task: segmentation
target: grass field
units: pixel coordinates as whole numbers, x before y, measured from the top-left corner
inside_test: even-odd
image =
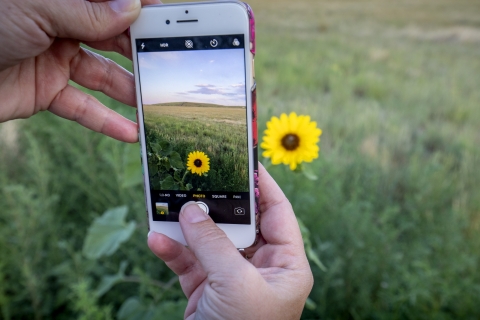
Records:
[[[263,132],[267,120],[273,115],[293,111],[311,116],[323,131],[319,159],[310,165],[319,179],[313,182],[280,166],[268,168],[292,203],[296,214],[309,229],[313,248],[327,268],[324,272],[312,263],[315,284],[302,319],[478,319],[480,315],[480,169],[480,2],[475,0],[369,0],[347,1],[305,0],[255,0],[250,2],[257,16],[257,47],[256,66],[259,133]],[[0,319],[65,319],[78,318],[99,310],[115,315],[126,300],[134,296],[146,307],[181,300],[183,296],[178,284],[158,287],[152,279],[167,284],[174,275],[146,249],[145,207],[141,185],[128,182],[129,162],[139,168],[138,149],[111,140],[47,113],[28,120],[0,126],[3,140],[0,158]],[[85,258],[81,251],[87,228],[106,209],[123,204],[130,206],[129,220],[137,221],[138,227],[132,237],[113,255],[93,261]],[[125,271],[129,278],[98,298],[94,294],[104,277],[117,275],[122,261],[129,262]],[[135,111],[95,93],[107,105],[134,119]],[[216,122],[214,135],[231,136],[226,123]],[[131,62],[109,53],[109,56],[130,69]],[[175,127],[165,121],[175,135],[181,134],[182,126]]]
[[[210,169],[205,177],[189,173],[181,179],[184,185],[190,184],[193,190],[244,192],[248,191],[248,160],[246,132],[246,107],[228,107],[186,103],[151,105],[144,106],[144,113],[146,133],[149,148],[151,152],[149,158],[149,166],[163,167],[156,159],[158,156],[150,146],[156,142],[165,141],[169,143],[173,151],[178,152],[182,162],[186,165],[189,152],[198,151],[204,152],[210,158]],[[168,175],[172,176],[175,172],[171,169],[166,171],[159,170],[150,176],[151,184],[157,190],[161,189],[161,183]],[[181,172],[178,177],[184,176]]]
[[[312,165],[320,180],[311,183],[277,168],[271,168],[272,173],[287,194],[297,214],[310,228],[317,252],[328,270],[324,272],[314,266],[315,286],[310,297],[317,305],[304,311],[303,319],[471,319],[479,317],[480,264],[480,170],[476,169],[480,161],[480,40],[480,1],[281,1],[253,2],[258,24],[257,66],[259,119],[267,119],[270,115],[293,110],[311,115],[323,130],[320,159]]]
[[[156,116],[161,117],[165,116],[191,120],[203,123],[208,127],[215,123],[222,123],[240,126],[242,131],[246,130],[246,107],[233,107],[211,106],[195,106],[159,105],[146,105],[144,107],[145,113],[150,117]]]

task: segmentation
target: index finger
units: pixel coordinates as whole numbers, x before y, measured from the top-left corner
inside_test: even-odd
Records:
[[[259,162],[259,183],[260,199],[259,203],[261,215],[260,224],[261,233],[263,237],[268,244],[288,244],[303,245],[300,230],[294,213],[291,205],[281,189],[263,166]]]

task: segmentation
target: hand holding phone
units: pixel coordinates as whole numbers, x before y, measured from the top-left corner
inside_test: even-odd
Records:
[[[247,260],[241,256],[228,238],[198,206],[190,205],[183,209],[180,215],[180,224],[186,236],[188,248],[164,235],[151,232],[148,239],[149,248],[179,276],[181,286],[188,300],[185,318],[214,319],[299,319],[313,284],[313,276],[306,257],[300,230],[291,206],[279,187],[262,166],[260,166],[260,203],[262,214],[261,237],[256,245],[245,250]]]
[[[116,63],[87,49],[82,43],[95,49],[116,52],[130,59],[130,45],[127,30],[140,13],[140,2],[135,0],[89,1],[66,0],[62,1],[40,0],[23,1],[9,0],[2,0],[0,14],[0,94],[2,101],[0,108],[0,123],[10,120],[30,117],[41,111],[49,111],[58,116],[77,122],[85,127],[119,140],[132,143],[137,141],[137,125],[104,105],[99,101],[77,87],[72,82],[92,90],[101,91],[106,95],[127,105],[135,105],[135,93],[132,75]],[[142,5],[159,3],[159,0],[141,0]]]
[[[146,204],[150,230],[164,234],[186,245],[179,221],[180,210],[185,203],[193,200],[224,231],[237,248],[246,248],[253,244],[256,238],[257,214],[256,197],[257,153],[255,87],[253,64],[255,49],[253,14],[247,5],[234,1],[204,3],[187,3],[144,7],[137,21],[131,27],[132,48],[137,95],[139,134],[144,174]]]

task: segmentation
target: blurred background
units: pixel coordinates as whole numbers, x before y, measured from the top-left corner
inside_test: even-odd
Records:
[[[281,166],[268,168],[292,203],[297,215],[308,228],[303,231],[309,249],[315,285],[302,315],[302,319],[476,319],[480,317],[480,169],[480,2],[472,0],[446,0],[266,1],[255,0],[250,2],[256,14],[257,28],[256,72],[258,87],[259,133],[263,132],[270,117],[293,111],[311,116],[323,131],[320,157],[309,166],[319,179],[312,181]],[[186,301],[174,274],[150,252],[146,245],[147,230],[138,145],[123,144],[47,113],[29,119],[0,124],[0,319],[173,319],[182,317]],[[95,92],[90,92],[107,105],[133,120],[136,111]],[[104,54],[131,71],[131,62],[114,54]]]

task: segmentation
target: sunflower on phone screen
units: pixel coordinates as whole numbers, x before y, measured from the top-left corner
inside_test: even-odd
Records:
[[[199,151],[194,151],[190,153],[189,153],[187,161],[187,169],[193,174],[197,174],[201,176],[206,173],[210,170],[210,166],[209,164],[210,160],[208,156],[203,152]]]

